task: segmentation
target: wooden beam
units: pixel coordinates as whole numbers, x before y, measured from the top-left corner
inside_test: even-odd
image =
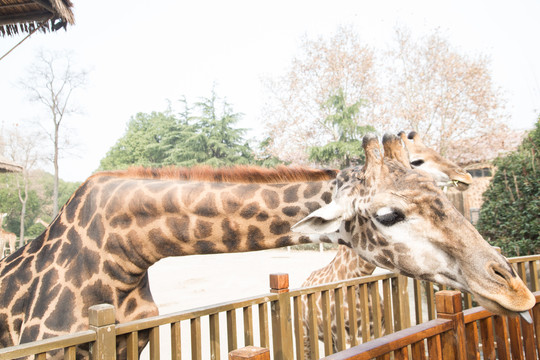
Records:
[[[34,11],[36,12],[31,12],[24,14],[19,15],[11,16],[6,15],[0,16],[0,26],[5,25],[16,25],[19,23],[33,22],[37,22],[44,21],[50,18],[52,15],[51,13],[42,11]]]
[[[53,8],[50,2],[43,0],[33,0],[33,2],[44,8],[50,12],[54,14],[57,14],[57,10]]]
[[[33,1],[29,1],[29,2],[13,4],[0,4],[0,9],[4,10],[8,9],[17,8],[24,6],[33,6],[37,4]]]

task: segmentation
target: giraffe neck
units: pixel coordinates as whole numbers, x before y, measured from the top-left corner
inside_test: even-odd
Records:
[[[330,269],[330,274],[337,274],[340,278],[335,280],[340,280],[369,275],[371,275],[376,268],[377,267],[365,261],[357,255],[355,251],[346,246],[339,246],[338,251],[332,261],[327,265]]]
[[[27,304],[13,319],[33,319],[35,323],[43,321],[45,314],[31,310],[35,308],[45,309],[40,288],[29,288],[30,284],[25,284],[23,292],[17,285],[31,268],[34,276],[47,279],[40,285],[57,284],[50,292],[74,312],[56,317],[58,310],[49,315],[62,319],[63,323],[54,325],[58,331],[75,331],[85,328],[87,306],[98,303],[112,303],[117,309],[117,321],[125,321],[158,314],[148,284],[147,268],[159,260],[169,256],[250,251],[318,241],[339,242],[339,237],[307,236],[290,231],[291,226],[313,211],[330,202],[334,185],[332,180],[283,183],[220,183],[149,179],[136,179],[108,176],[95,176],[86,181],[72,196],[43,234],[0,263],[0,288],[4,289],[0,297],[0,305],[8,307],[14,297],[21,303]],[[10,343],[15,344],[23,340],[28,341],[32,339],[21,327],[14,330]],[[42,328],[36,338],[43,337],[47,327]]]
[[[307,236],[289,231],[292,225],[313,211],[330,202],[334,185],[332,181],[297,182],[280,184],[188,182],[154,179],[132,179],[109,177],[94,177],[82,186],[64,208],[59,216],[59,221],[72,231],[82,236],[84,242],[95,243],[111,261],[129,272],[144,272],[151,265],[164,257],[200,254],[240,252],[267,249],[312,242],[340,242],[338,237]]]
[[[349,272],[352,276],[357,277],[371,275],[377,267],[360,258],[350,247],[344,246],[340,246],[340,250],[346,253],[344,257],[344,263],[348,265]]]

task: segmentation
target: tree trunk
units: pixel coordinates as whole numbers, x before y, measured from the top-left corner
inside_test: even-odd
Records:
[[[24,237],[25,229],[24,222],[26,214],[26,208],[28,197],[28,183],[27,174],[23,174],[24,178],[23,177],[24,187],[24,198],[20,193],[20,189],[19,192],[19,199],[21,203],[20,227],[19,242],[19,247],[25,246],[24,245]],[[15,249],[11,249],[12,253]]]
[[[54,157],[53,161],[54,165],[54,174],[53,197],[53,218],[55,218],[58,213],[58,198],[59,176],[59,167],[58,163],[59,153],[58,155],[59,149],[59,123],[55,122],[54,145]]]
[[[24,236],[25,230],[24,221],[26,214],[26,202],[27,204],[26,198],[22,204],[21,215],[20,222],[21,220],[20,227],[19,243],[19,247],[25,246],[24,245]]]

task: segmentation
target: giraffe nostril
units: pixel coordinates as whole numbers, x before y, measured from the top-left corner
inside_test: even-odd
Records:
[[[506,278],[500,271],[496,270],[494,270],[494,273],[495,275],[500,277],[504,279],[505,281],[506,279]]]
[[[502,268],[499,264],[493,264],[489,266],[491,271],[495,279],[502,283],[507,283],[511,281],[512,275],[510,272]]]

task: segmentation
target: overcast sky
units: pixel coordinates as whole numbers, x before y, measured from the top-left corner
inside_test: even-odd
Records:
[[[459,51],[472,55],[481,53],[491,57],[494,82],[506,92],[514,129],[530,129],[534,125],[540,106],[540,49],[537,44],[540,33],[540,2],[531,0],[503,1],[458,0],[450,1],[360,1],[236,1],[114,0],[73,0],[76,24],[65,31],[50,34],[35,34],[0,62],[0,129],[5,130],[16,124],[27,124],[39,114],[16,84],[23,77],[39,49],[72,50],[78,65],[90,71],[88,85],[74,100],[83,111],[81,115],[66,120],[74,131],[73,139],[78,145],[78,155],[63,159],[60,165],[60,178],[71,181],[82,181],[96,169],[108,150],[124,133],[127,122],[135,113],[166,110],[168,100],[175,101],[185,94],[191,102],[210,94],[213,84],[217,85],[218,95],[226,97],[236,111],[244,113],[243,127],[260,128],[260,107],[266,95],[261,83],[262,78],[282,74],[298,51],[302,37],[330,36],[341,25],[353,26],[364,42],[381,49],[387,48],[392,41],[396,25],[408,27],[414,36],[421,36],[439,29]],[[0,38],[0,57],[23,38],[19,36]]]

